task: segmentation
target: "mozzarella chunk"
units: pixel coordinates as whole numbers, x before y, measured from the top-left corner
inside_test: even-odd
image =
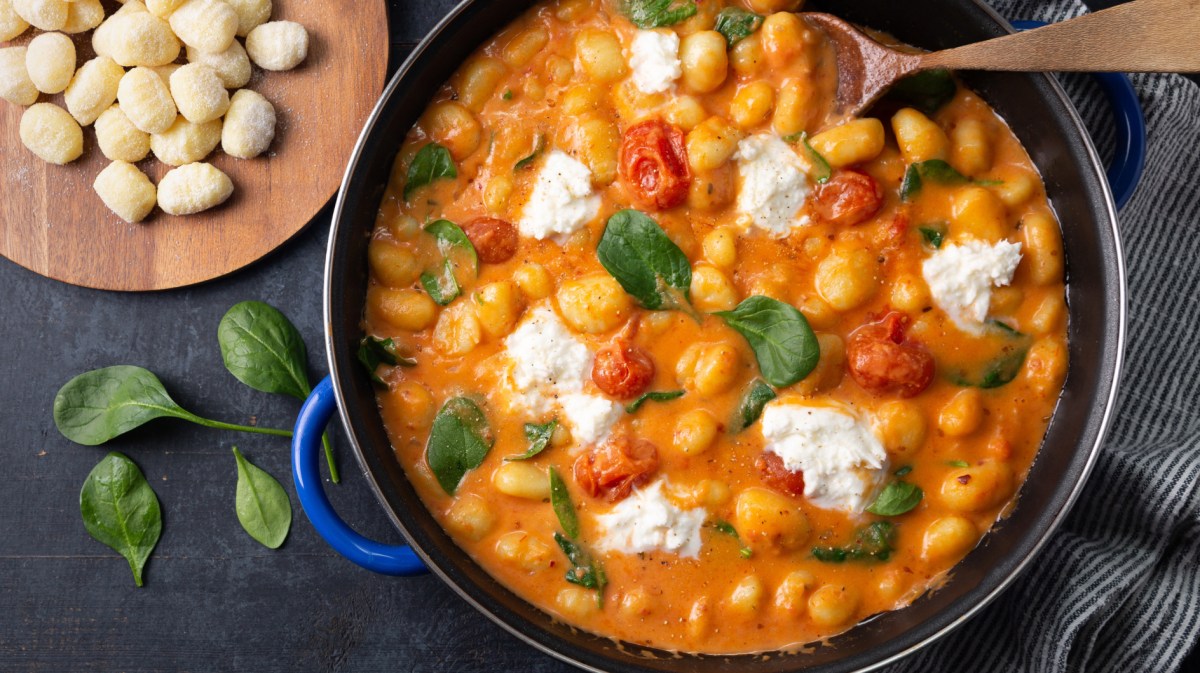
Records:
[[[664,92],[672,88],[673,83],[682,75],[681,63],[678,56],[680,44],[679,36],[672,31],[640,30],[632,42],[629,63],[633,70],[632,77],[634,85],[643,93],[652,94]]]
[[[581,228],[598,215],[601,203],[600,197],[592,192],[591,172],[585,165],[559,150],[552,150],[547,155],[539,174],[518,226],[522,235],[540,240],[556,235],[567,235]]]
[[[799,212],[811,190],[802,161],[785,141],[772,134],[758,134],[740,140],[735,156],[740,180],[736,205],[744,224],[756,226],[776,236],[786,236],[794,227],[808,225],[808,216],[799,216]]]
[[[949,244],[933,253],[923,264],[922,272],[934,301],[955,323],[959,328],[971,333],[980,333],[989,311],[992,288],[1009,285],[1021,258],[1021,244],[1002,240],[993,245],[980,241],[969,241],[961,245]]]
[[[595,546],[601,551],[615,551],[627,554],[661,551],[677,554],[682,557],[697,558],[701,548],[701,528],[708,514],[704,508],[682,509],[668,499],[664,492],[665,481],[660,479],[641,489],[636,489],[607,513],[595,516],[600,534]]]

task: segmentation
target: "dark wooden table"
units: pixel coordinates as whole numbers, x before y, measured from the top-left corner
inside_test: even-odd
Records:
[[[298,403],[246,389],[223,369],[215,336],[218,320],[232,304],[248,299],[265,300],[287,313],[307,339],[314,377],[324,375],[321,321],[322,266],[329,223],[328,207],[302,235],[249,269],[197,288],[151,294],[116,294],[77,288],[45,279],[0,259],[0,418],[3,483],[0,487],[0,672],[71,672],[242,671],[255,673],[337,671],[559,671],[567,667],[531,649],[480,616],[435,578],[397,579],[374,575],[338,557],[316,534],[296,504],[291,536],[278,552],[262,548],[239,528],[234,512],[235,464],[229,448],[234,445],[292,489],[286,440],[212,431],[169,420],[156,421],[102,448],[80,447],[60,436],[52,425],[51,406],[55,391],[77,372],[114,364],[139,364],[158,373],[178,402],[200,414],[235,422],[290,427]],[[126,453],[141,466],[163,506],[164,531],[146,571],[146,587],[137,589],[124,560],[88,536],[79,517],[78,491],[90,469],[110,449]],[[358,531],[382,541],[400,542],[342,447],[343,485],[327,489],[336,508]],[[393,63],[453,4],[450,0],[392,0]],[[342,171],[341,165],[326,165],[321,170]]]

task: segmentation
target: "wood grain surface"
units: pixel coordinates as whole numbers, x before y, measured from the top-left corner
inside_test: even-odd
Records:
[[[127,224],[107,208],[92,188],[93,179],[108,162],[96,146],[94,130],[86,127],[84,157],[63,167],[44,163],[21,145],[18,130],[23,108],[0,100],[0,254],[39,274],[76,285],[120,291],[157,290],[185,286],[220,277],[260,259],[302,230],[337,190],[353,145],[384,84],[389,48],[386,6],[382,0],[337,0],[333,1],[275,0],[272,20],[293,20],[306,26],[311,40],[306,62],[288,72],[265,72],[256,67],[248,87],[263,94],[275,105],[278,120],[275,140],[265,155],[245,161],[215,151],[207,160],[232,177],[235,193],[224,205],[203,213],[184,217],[170,216],[157,209],[141,224]],[[156,183],[169,168],[151,155],[137,165]],[[92,56],[89,34],[76,36],[79,65]],[[40,100],[62,105],[62,95],[42,96]],[[30,30],[13,44],[24,44],[38,31]],[[105,2],[108,10],[119,5]]]

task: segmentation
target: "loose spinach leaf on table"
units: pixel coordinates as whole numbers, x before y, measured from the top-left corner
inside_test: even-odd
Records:
[[[361,340],[357,358],[367,370],[372,381],[380,385],[385,385],[383,379],[378,376],[377,371],[380,366],[402,366],[409,367],[416,366],[417,362],[415,358],[400,355],[397,347],[392,338],[381,339],[368,335]]]
[[[422,147],[414,157],[408,168],[406,181],[403,192],[404,199],[408,201],[416,189],[427,185],[439,179],[447,178],[452,179],[457,177],[457,170],[449,151],[441,145],[436,143],[431,143]]]
[[[896,83],[889,92],[889,96],[900,100],[918,109],[927,115],[932,115],[952,99],[957,91],[957,86],[951,73],[945,69],[936,69],[919,73],[905,78]]]
[[[654,401],[663,402],[673,400],[683,396],[686,392],[683,390],[675,390],[673,391],[653,391],[644,393],[633,401],[625,406],[625,410],[627,414],[634,414],[646,401]]]
[[[670,309],[690,310],[689,297],[692,272],[687,257],[654,220],[640,211],[629,209],[617,212],[609,219],[597,249],[599,261],[624,289],[649,310]]]
[[[901,481],[896,481],[888,483],[870,506],[866,508],[867,512],[881,516],[897,516],[909,512],[919,504],[923,497],[923,490],[914,484]]]
[[[475,402],[465,397],[456,397],[447,401],[435,417],[426,448],[426,461],[445,492],[453,495],[466,472],[479,466],[483,461],[494,443],[494,437],[484,413]]]
[[[565,483],[555,468],[551,467],[549,471],[551,502],[552,507],[555,512],[561,526],[569,538],[574,539],[578,538],[580,532],[578,518]]]
[[[618,7],[620,12],[639,28],[647,29],[670,26],[685,20],[696,14],[697,6],[694,0],[618,0]]]
[[[557,419],[553,419],[544,424],[525,423],[523,428],[526,438],[530,443],[526,451],[521,454],[506,457],[504,461],[514,461],[530,459],[541,453],[549,444],[558,425]]]
[[[778,388],[789,386],[804,378],[817,365],[820,353],[817,340],[803,315],[793,306],[765,296],[755,295],[744,300],[733,310],[714,313],[724,319],[727,324],[745,337],[754,351],[763,377],[770,384]]]
[[[731,6],[723,9],[717,14],[714,29],[725,37],[728,47],[732,47],[739,42],[757,31],[763,21],[762,16],[738,7]]]
[[[136,464],[120,453],[111,452],[90,471],[83,485],[80,495],[80,511],[86,529],[93,538],[121,554],[128,562],[137,586],[143,586],[143,569],[160,536],[162,527],[161,510],[157,496]]]
[[[772,387],[760,379],[754,379],[743,394],[730,427],[731,432],[736,433],[743,431],[759,419],[766,404],[776,398],[777,394]]]
[[[99,445],[157,418],[166,417],[176,418],[213,428],[289,437],[293,434],[287,430],[237,425],[203,418],[183,409],[169,395],[158,378],[151,372],[143,368],[129,365],[118,365],[85,372],[73,378],[58,391],[53,404],[53,417],[57,428],[65,437],[77,443],[90,446]]]
[[[217,334],[223,361],[228,371],[241,382],[256,390],[269,393],[286,395],[304,401],[312,391],[307,372],[307,358],[305,344],[299,331],[282,312],[265,303],[257,301],[243,301],[230,308],[219,323]],[[327,434],[322,434],[322,440],[332,481],[339,484],[340,478]]]
[[[289,497],[278,481],[265,471],[249,462],[235,445],[232,450],[236,461],[238,478],[236,488],[235,508],[237,517],[243,528],[250,536],[268,548],[277,549],[287,537],[292,517]]]
[[[812,554],[818,561],[834,563],[839,563],[849,560],[863,560],[886,561],[894,549],[895,527],[892,523],[885,521],[877,521],[860,528],[855,533],[855,538],[850,544],[839,547],[824,546],[812,548]]]

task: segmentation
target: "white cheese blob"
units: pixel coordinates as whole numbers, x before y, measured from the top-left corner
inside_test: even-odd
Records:
[[[594,355],[585,344],[574,336],[551,308],[544,306],[531,311],[529,315],[504,341],[506,355],[511,362],[510,384],[515,394],[510,402],[540,416],[560,408],[576,442],[584,444],[596,443],[606,437],[621,416],[622,406],[604,397],[583,393],[584,383],[590,375]]]
[[[962,330],[974,333],[980,332],[989,312],[992,288],[1009,285],[1021,258],[1021,244],[1001,241],[993,245],[980,241],[969,241],[960,245],[950,244],[936,251],[923,263],[922,272],[934,301]]]
[[[601,204],[601,196],[593,194],[590,171],[585,165],[556,148],[547,154],[521,218],[518,225],[520,233],[525,236],[541,240],[554,235],[566,235],[578,230],[598,215]]]
[[[740,183],[736,205],[744,220],[777,236],[787,235],[793,227],[807,225],[808,217],[797,216],[811,190],[802,162],[790,146],[777,136],[763,133],[747,137],[739,142],[736,154]]]
[[[675,553],[682,557],[697,558],[701,548],[701,528],[707,516],[705,508],[682,509],[669,500],[663,492],[665,481],[660,479],[641,489],[636,489],[609,512],[595,516],[601,535],[595,546],[602,551],[616,551],[627,554],[657,551]]]
[[[761,429],[767,444],[765,451],[778,454],[787,470],[803,472],[806,498],[817,507],[860,513],[872,502],[886,475],[887,456],[884,447],[867,426],[848,412],[837,408],[806,405],[784,401],[774,401],[767,404],[761,417]]]
[[[629,64],[633,72],[632,79],[635,86],[644,93],[649,94],[661,93],[671,89],[672,85],[682,74],[680,61],[678,57],[680,42],[678,35],[672,31],[639,30],[632,42]]]

